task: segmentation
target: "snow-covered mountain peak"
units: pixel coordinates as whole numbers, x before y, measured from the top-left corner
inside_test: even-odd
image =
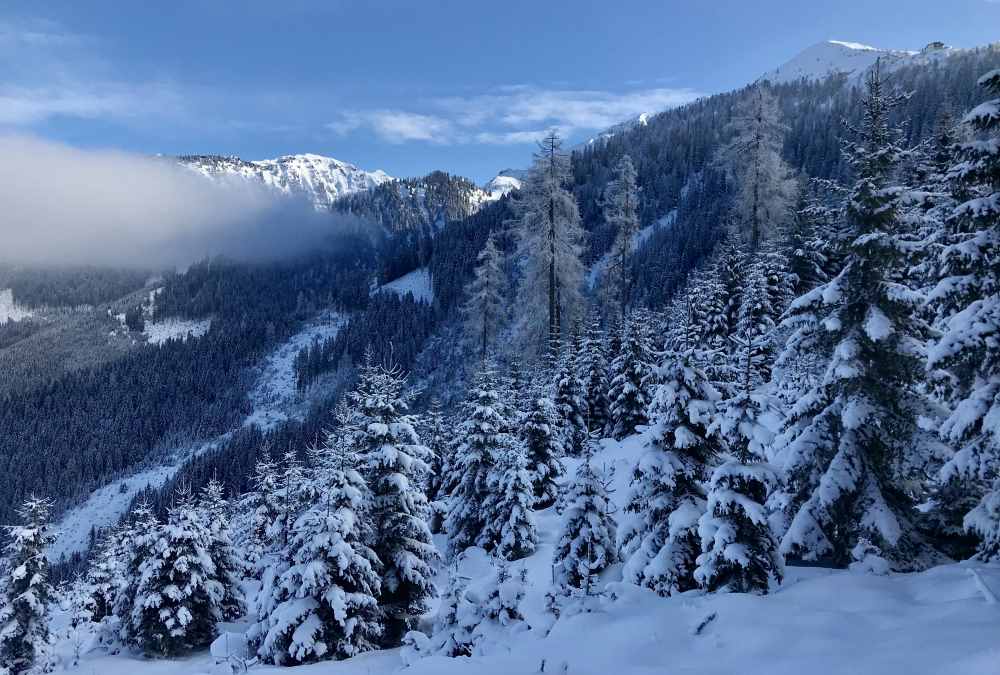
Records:
[[[250,180],[256,180],[280,193],[303,196],[319,210],[327,210],[334,200],[349,194],[366,190],[394,179],[382,170],[367,171],[347,162],[317,154],[306,153],[287,155],[272,159],[249,161],[233,156],[200,155],[179,157],[179,161],[184,165],[210,178],[238,176]]]
[[[493,178],[485,184],[483,188],[486,192],[490,201],[494,201],[504,196],[512,191],[520,189],[526,176],[526,172],[522,170],[504,169]]]
[[[820,80],[836,74],[845,74],[850,75],[864,73],[879,59],[894,62],[914,56],[916,52],[882,49],[859,43],[839,40],[828,40],[808,47],[790,60],[762,77],[776,84],[795,82],[802,79],[809,80]]]

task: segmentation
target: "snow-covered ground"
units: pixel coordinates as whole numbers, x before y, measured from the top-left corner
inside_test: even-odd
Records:
[[[207,333],[211,326],[211,319],[188,320],[175,317],[169,317],[157,322],[145,321],[143,333],[146,337],[148,343],[159,345],[163,344],[169,340],[178,339],[184,341],[190,338],[198,338]]]
[[[91,526],[105,527],[114,523],[123,515],[134,497],[148,486],[160,487],[173,477],[185,461],[222,443],[230,437],[231,431],[216,438],[172,450],[161,464],[141,471],[126,478],[115,481],[93,492],[83,503],[65,513],[57,525],[58,537],[48,551],[48,557],[55,561],[87,548]],[[310,323],[271,353],[260,367],[255,384],[250,394],[253,410],[243,421],[244,426],[256,424],[268,430],[288,418],[301,418],[305,411],[305,399],[297,392],[294,368],[294,360],[300,349],[317,338],[321,340],[334,336],[347,319],[343,315],[329,311]]]
[[[604,573],[605,597],[593,599],[585,611],[564,614],[557,622],[545,607],[551,581],[550,560],[562,521],[552,507],[537,514],[539,545],[536,554],[512,566],[526,568],[529,587],[520,608],[527,625],[514,629],[482,655],[468,658],[427,657],[406,667],[399,649],[370,653],[345,661],[302,666],[293,671],[305,675],[385,675],[401,672],[417,675],[506,675],[542,673],[582,675],[688,673],[694,675],[798,675],[802,673],[871,675],[996,675],[1000,661],[1000,566],[969,563],[945,565],[921,573],[878,576],[860,572],[814,568],[788,568],[785,582],[768,596],[687,593],[667,599],[623,582],[617,565]],[[109,656],[96,651],[84,656],[79,671],[107,675],[220,675],[231,670],[204,651],[181,661],[151,661],[128,655]],[[613,475],[611,499],[619,510],[626,499],[630,473],[645,439],[636,435],[622,442],[604,441],[593,462]],[[469,549],[457,563],[460,574],[471,579],[470,587],[488,580],[494,573],[491,560],[481,549]],[[258,665],[249,672],[277,673],[289,670]],[[578,460],[567,460],[567,476],[574,473]],[[69,642],[59,645],[60,652],[68,654]],[[437,580],[443,589],[445,570]]]
[[[244,421],[244,426],[257,425],[264,429],[270,429],[280,423],[293,417],[301,418],[305,411],[302,406],[306,401],[298,390],[294,362],[300,351],[317,340],[321,342],[334,337],[346,322],[346,317],[336,312],[327,312],[308,324],[278,348],[267,358],[262,366],[249,396],[254,409]]]
[[[86,501],[65,513],[56,528],[57,534],[56,540],[47,551],[48,559],[58,562],[62,556],[68,557],[75,553],[85,551],[89,545],[89,536],[92,526],[99,529],[114,525],[126,511],[134,498],[147,487],[159,488],[174,476],[184,461],[195,455],[205,452],[229,437],[225,434],[212,441],[175,450],[163,464],[141,471],[123,479],[115,481],[93,492]]]
[[[402,296],[412,293],[415,300],[422,300],[428,303],[433,303],[433,287],[429,269],[423,266],[373,290],[373,294],[382,291],[390,291]]]
[[[0,289],[0,325],[10,321],[19,321],[25,318],[32,316],[32,312],[27,309],[20,306],[15,303],[12,289]]]

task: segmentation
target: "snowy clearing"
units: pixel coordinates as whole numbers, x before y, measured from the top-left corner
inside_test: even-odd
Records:
[[[0,325],[10,321],[18,321],[32,316],[32,312],[16,304],[13,297],[13,293],[12,289],[0,289]]]
[[[391,291],[402,297],[411,292],[415,300],[432,303],[434,298],[432,281],[428,267],[421,267],[373,290],[373,294],[382,291]]]
[[[255,424],[264,429],[270,429],[283,421],[302,414],[301,405],[304,400],[297,388],[294,361],[300,351],[315,341],[321,342],[334,337],[346,322],[346,317],[336,312],[327,312],[307,325],[278,348],[265,360],[250,395],[253,411],[244,421],[244,427]]]
[[[57,563],[63,555],[68,558],[75,553],[86,551],[90,543],[89,536],[92,527],[101,529],[116,524],[125,513],[135,497],[147,487],[157,488],[162,486],[176,474],[183,462],[214,447],[220,442],[228,438],[227,433],[212,441],[173,452],[170,460],[164,464],[141,471],[126,478],[115,481],[93,492],[86,501],[65,513],[56,527],[57,535],[55,542],[47,551],[47,558]]]
[[[184,341],[190,338],[197,338],[206,334],[211,326],[211,319],[190,320],[171,317],[158,322],[146,321],[143,332],[149,344],[161,345],[170,340],[178,339]]]

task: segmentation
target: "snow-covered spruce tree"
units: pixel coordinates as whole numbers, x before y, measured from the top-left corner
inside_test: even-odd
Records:
[[[367,480],[372,493],[371,521],[374,529],[373,548],[382,565],[382,581],[379,602],[384,618],[383,645],[398,646],[403,636],[418,617],[427,611],[427,601],[435,594],[432,565],[439,559],[427,522],[428,504],[421,485],[428,470],[429,450],[420,442],[402,392],[404,378],[395,367],[374,366],[369,362],[361,372],[359,385],[353,399],[365,421],[359,439]]]
[[[507,436],[506,441],[500,450],[488,478],[489,495],[484,505],[485,517],[484,529],[479,539],[479,545],[506,560],[518,560],[533,554],[537,543],[537,531],[532,511],[534,502],[532,478],[527,469],[523,444],[513,436]]]
[[[496,626],[507,628],[525,620],[520,608],[527,588],[527,570],[522,566],[517,568],[516,575],[511,572],[511,566],[502,560],[497,563],[495,580],[487,590],[482,606],[483,620],[473,632],[473,639],[481,648],[485,647],[484,643],[492,637],[490,628]]]
[[[784,231],[782,246],[788,262],[788,270],[792,285],[791,292],[794,298],[811,290],[820,284],[829,280],[827,269],[829,262],[826,254],[829,244],[820,234],[830,230],[838,215],[826,204],[819,184],[815,181],[808,181],[801,191],[799,203],[795,215],[789,222]]]
[[[728,345],[728,338],[735,329],[735,325],[731,325],[730,295],[719,275],[723,274],[720,266],[713,266],[703,270],[697,270],[692,275],[690,296],[698,301],[690,304],[691,317],[696,324],[697,344],[705,349],[724,350]],[[735,319],[738,323],[739,309],[743,303],[742,288],[741,294],[735,302],[741,303],[736,310]]]
[[[222,605],[226,590],[216,579],[216,571],[210,552],[212,537],[201,512],[189,492],[178,493],[176,502],[168,511],[168,520],[137,543],[142,558],[136,561],[137,581],[130,611],[130,618],[126,625],[128,642],[149,655],[165,657],[176,656],[190,650],[207,646],[215,636],[216,623],[223,619]]]
[[[560,419],[559,428],[563,436],[564,449],[571,455],[579,455],[582,450],[588,434],[586,415],[585,385],[580,377],[578,364],[582,361],[582,342],[577,335],[563,350],[554,378],[554,403]]]
[[[1000,480],[998,480],[979,502],[965,517],[963,521],[964,527],[979,538],[980,542],[976,554],[977,559],[986,562],[1000,560]]]
[[[265,555],[273,549],[275,542],[270,538],[281,515],[281,503],[278,490],[279,480],[278,466],[268,457],[257,460],[250,482],[251,490],[244,496],[243,507],[250,511],[250,534],[248,538],[245,555],[249,567],[259,572],[264,561]]]
[[[429,642],[428,655],[433,654],[449,657],[471,656],[473,648],[473,631],[481,618],[478,610],[465,595],[470,580],[458,574],[457,569],[450,569],[448,579],[448,586],[435,621],[433,635]]]
[[[47,645],[49,633],[49,607],[54,593],[48,577],[48,562],[44,552],[56,539],[48,521],[52,503],[47,500],[31,497],[17,511],[22,524],[6,527],[8,543],[5,548],[4,573],[0,588],[0,666],[11,674],[28,672],[35,664],[37,658]]]
[[[116,598],[125,586],[123,550],[124,540],[122,528],[113,527],[102,535],[91,557],[85,576],[85,583],[90,596],[91,620],[98,624],[107,617],[113,615]]]
[[[208,530],[210,537],[209,554],[215,569],[213,579],[221,585],[223,592],[220,608],[223,620],[233,620],[243,615],[245,608],[245,600],[240,586],[241,570],[245,569],[245,565],[233,545],[230,535],[230,507],[224,495],[224,486],[213,477],[202,491],[198,505],[202,519]]]
[[[614,228],[616,233],[609,257],[604,283],[613,302],[608,304],[609,309],[616,304],[622,319],[626,316],[632,287],[631,258],[639,231],[639,189],[637,183],[637,173],[630,156],[626,154],[621,157],[615,168],[614,178],[608,183],[604,198],[604,214],[605,222]]]
[[[458,575],[456,569],[450,570],[448,589],[435,623],[433,636],[429,638],[421,633],[411,632],[407,636],[403,652],[404,662],[409,662],[412,655],[419,657],[435,655],[448,657],[471,656],[482,656],[508,644],[511,632],[526,627],[520,606],[525,594],[527,583],[527,572],[522,567],[513,575],[508,564],[501,560],[496,566],[496,576],[484,583],[470,588],[469,579]]]
[[[625,321],[620,352],[612,361],[610,368],[609,401],[609,434],[619,440],[629,435],[634,434],[638,425],[647,424],[647,414],[650,403],[650,393],[647,388],[652,367],[652,355],[645,331],[639,324],[637,315],[633,314]]]
[[[714,470],[709,484],[707,509],[698,523],[702,550],[694,576],[700,586],[710,591],[767,593],[772,580],[779,583],[782,579],[784,562],[769,524],[765,504],[769,496],[780,484],[776,471],[766,463],[766,453],[774,434],[762,423],[762,417],[774,408],[766,393],[754,390],[756,369],[753,363],[759,357],[750,336],[746,336],[740,346],[743,357],[741,385],[736,395],[724,402],[713,429],[724,440],[731,458]]]
[[[496,243],[494,235],[490,235],[477,258],[477,264],[473,278],[466,290],[467,299],[463,309],[467,333],[479,347],[481,358],[485,359],[495,340],[506,311],[505,292],[507,282],[503,264],[503,256]]]
[[[533,397],[522,427],[521,437],[525,445],[528,472],[531,478],[534,509],[542,509],[552,505],[557,499],[559,490],[557,479],[564,472],[560,458],[565,455],[562,435],[559,431],[559,417],[551,398],[542,392],[537,392]]]
[[[454,457],[455,488],[450,495],[448,515],[444,526],[448,534],[451,553],[456,554],[471,546],[477,545],[485,528],[485,504],[489,496],[489,476],[499,453],[508,442],[508,424],[502,413],[495,374],[488,363],[476,375],[464,406],[465,418],[457,430]]]
[[[698,522],[706,508],[705,492],[702,484],[708,477],[708,466],[719,450],[718,441],[711,431],[718,394],[694,363],[694,351],[668,352],[657,369],[660,382],[654,394],[651,410],[652,440],[635,467],[626,512],[632,515],[619,529],[625,581],[649,587],[663,596],[696,588],[694,574],[697,558],[701,551]]]
[[[297,454],[293,451],[287,451],[282,459],[277,487],[278,517],[271,524],[268,536],[280,557],[287,558],[286,554],[294,523],[303,508],[304,502],[308,501],[310,486],[305,478],[305,470]]]
[[[278,579],[273,591],[276,595],[273,612],[267,617],[258,653],[265,661],[285,665],[346,658],[377,648],[382,629],[377,597],[380,591],[379,560],[367,543],[372,537],[366,524],[369,490],[355,466],[357,459],[349,448],[329,442],[314,454],[310,479],[316,491],[316,500],[296,520],[291,540],[291,565]]]
[[[586,594],[591,594],[597,576],[617,559],[616,538],[616,527],[603,477],[592,466],[592,456],[588,454],[578,468],[574,479],[568,487],[562,532],[554,550],[553,559],[553,575],[556,592],[566,592],[572,589],[578,589]]]
[[[942,335],[928,352],[928,371],[945,371],[949,374],[951,414],[940,427],[941,436],[954,450],[954,455],[941,469],[938,509],[956,511],[950,518],[955,521],[962,515],[959,510],[981,499],[965,519],[965,527],[983,539],[979,557],[990,558],[998,556],[995,525],[990,537],[989,517],[998,517],[1000,465],[1000,267],[997,262],[1000,258],[1000,69],[985,74],[978,83],[996,97],[978,105],[962,121],[975,137],[959,146],[960,161],[947,174],[956,184],[959,203],[948,219],[949,233],[940,256],[940,279],[929,297],[942,321]]]
[[[720,150],[720,159],[737,181],[738,191],[735,207],[743,236],[748,252],[755,253],[764,239],[789,220],[795,200],[796,184],[788,167],[780,155],[787,128],[782,122],[777,102],[767,83],[755,83],[735,110],[729,129],[733,139]]]
[[[581,259],[583,235],[577,203],[571,192],[565,187],[569,180],[569,159],[562,149],[562,141],[554,130],[541,142],[532,167],[513,204],[520,229],[520,255],[525,258],[524,277],[520,286],[520,314],[528,343],[537,354],[554,345],[558,345],[562,336],[579,316],[583,310],[582,286],[584,267]]]
[[[818,357],[826,364],[821,380],[790,408],[782,457],[792,495],[786,508],[791,520],[780,547],[783,555],[806,560],[824,559],[845,567],[860,537],[866,537],[896,569],[914,569],[926,563],[921,540],[913,524],[914,508],[900,480],[913,465],[919,465],[920,432],[916,422],[925,405],[913,386],[921,363],[923,327],[914,309],[922,298],[894,278],[903,254],[897,232],[897,191],[888,186],[899,151],[887,114],[897,99],[885,93],[877,66],[869,74],[866,96],[862,98],[863,121],[855,139],[844,151],[857,177],[847,207],[847,223],[852,231],[843,268],[833,279],[793,301],[785,325],[793,331],[778,363]]]
[[[583,381],[586,416],[590,431],[602,431],[607,427],[609,414],[608,407],[608,393],[609,389],[608,372],[608,360],[606,350],[605,337],[600,327],[599,318],[595,315],[591,320],[587,333],[585,344],[585,351],[581,371]]]
[[[123,568],[122,575],[126,585],[115,597],[114,615],[120,618],[119,637],[122,643],[135,647],[141,647],[140,637],[140,625],[134,619],[142,617],[133,613],[142,580],[141,572],[146,562],[156,554],[154,547],[159,537],[161,524],[147,503],[142,502],[132,511],[128,524],[120,530],[121,551],[123,559]]]

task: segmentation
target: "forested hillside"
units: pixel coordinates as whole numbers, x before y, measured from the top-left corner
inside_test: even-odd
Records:
[[[232,664],[303,665],[394,649],[417,671],[460,659],[507,658],[522,633],[556,644],[561,627],[625,607],[645,612],[665,598],[731,611],[695,616],[694,637],[738,613],[725,594],[774,595],[809,576],[795,567],[813,566],[871,576],[968,572],[983,598],[997,602],[987,579],[1000,554],[1000,49],[993,46],[899,68],[774,84],[765,79],[624,126],[570,152],[555,129],[545,135],[518,189],[497,196],[441,171],[413,180],[390,180],[331,202],[329,241],[304,256],[250,264],[216,257],[167,273],[9,270],[0,279],[25,310],[95,305],[128,343],[120,355],[0,395],[0,517],[14,523],[7,551],[16,563],[0,587],[1,609],[29,590],[38,601],[0,616],[23,631],[18,664],[45,661],[51,577],[66,579],[67,644],[82,631],[99,651],[133,650],[158,659],[184,657],[213,643],[218,625],[241,621],[242,655],[226,654]],[[43,553],[52,540],[51,522],[94,490],[206,439],[205,451],[184,456],[167,481],[140,492],[117,525],[94,532],[92,549],[50,570]],[[263,428],[252,420],[251,387],[269,356],[293,344],[294,387],[311,408]],[[0,355],[47,328],[29,314],[0,318]],[[289,340],[325,311],[346,316],[344,325],[307,345]],[[383,286],[416,269],[429,273],[433,292],[421,299]],[[153,341],[147,327],[171,321],[203,321],[204,330]],[[345,212],[359,219],[347,229],[334,216]]]

